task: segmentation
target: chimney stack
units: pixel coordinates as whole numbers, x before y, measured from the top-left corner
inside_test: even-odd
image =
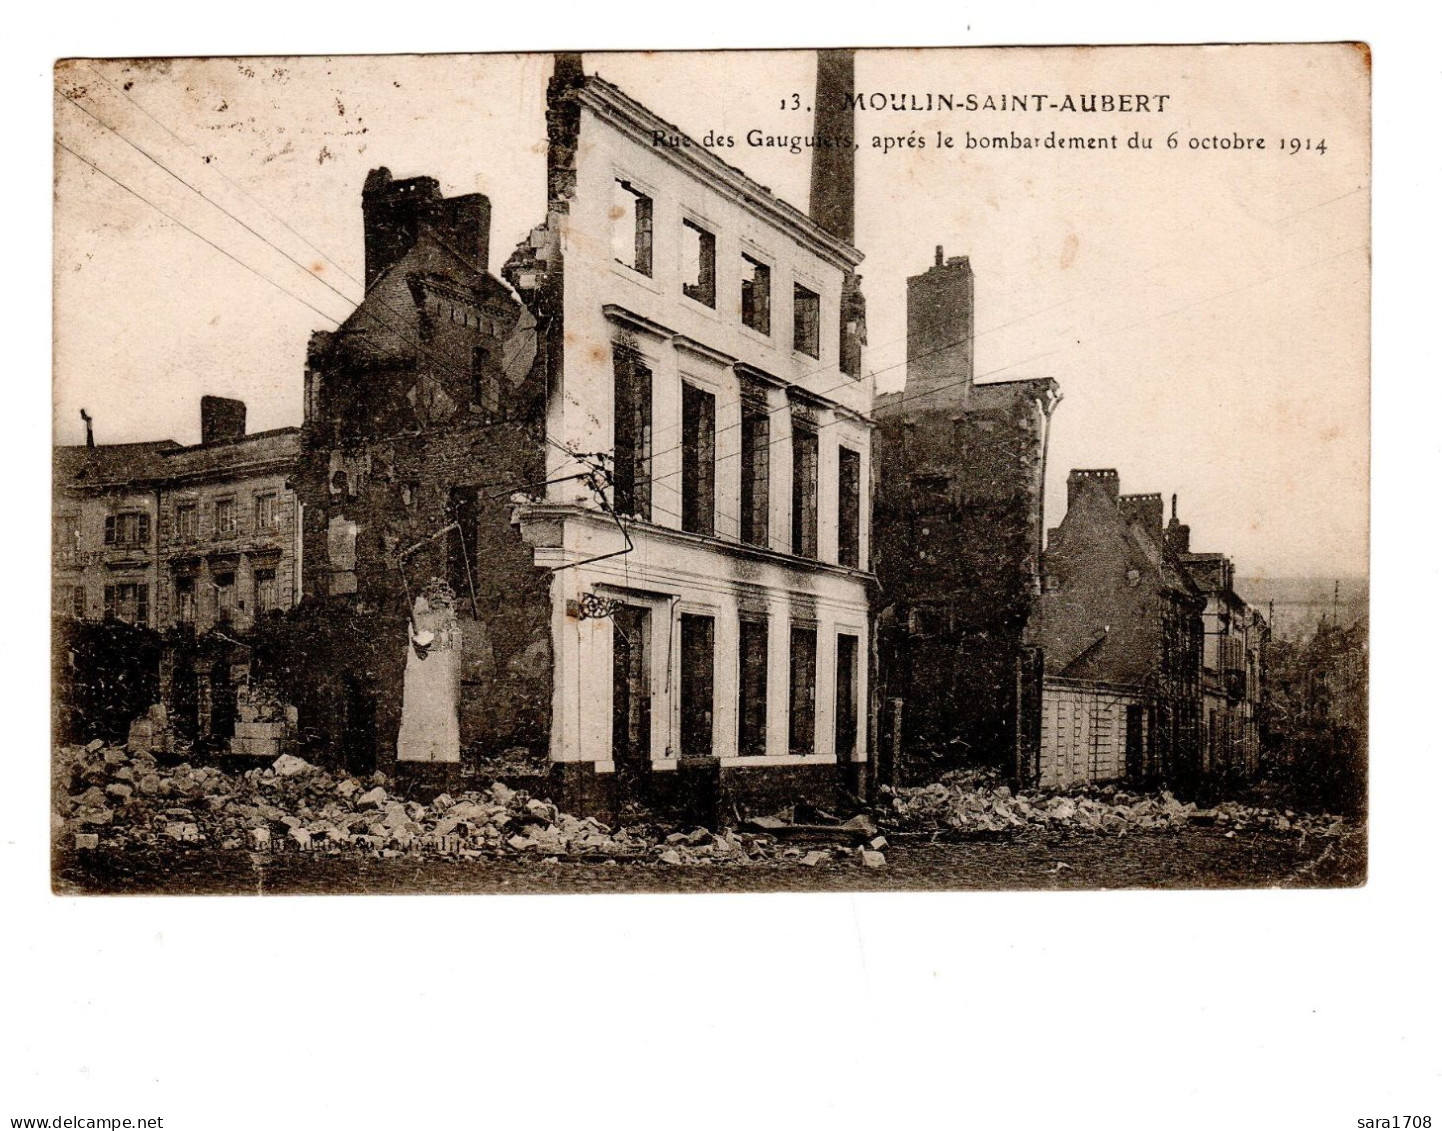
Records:
[[[854,223],[855,203],[854,111],[849,100],[854,91],[854,51],[850,49],[818,50],[814,109],[814,129],[819,142],[813,149],[809,215],[820,227],[849,244],[854,243]]]
[[[907,374],[905,393],[908,400],[926,397],[917,407],[922,409],[964,404],[969,397],[974,377],[974,280],[967,256],[943,259],[943,249],[938,245],[935,265],[922,274],[907,280]]]
[[[95,447],[93,428],[93,421],[91,417],[85,409],[81,407],[80,415],[85,423],[86,429],[86,447],[91,448]]]
[[[1069,512],[1089,485],[1093,485],[1113,508],[1119,508],[1119,475],[1115,469],[1073,469],[1069,474],[1067,484],[1067,503]]]
[[[454,267],[458,270],[470,268],[480,273],[488,271],[490,202],[483,194],[470,194],[449,198],[442,197],[437,179],[425,176],[396,181],[387,167],[370,170],[364,185],[362,199],[365,245],[365,285],[367,290],[389,268],[413,248],[423,230],[429,230],[441,244],[454,253]]]
[[[1162,495],[1158,493],[1120,495],[1119,506],[1122,514],[1128,522],[1141,525],[1153,542],[1160,545],[1164,535],[1163,516],[1164,512]]]
[[[1190,553],[1190,526],[1179,522],[1177,512],[1177,496],[1174,492],[1171,497],[1171,517],[1165,533],[1166,543],[1169,549],[1177,555]]]
[[[201,398],[201,418],[202,444],[207,445],[244,438],[246,431],[246,405],[244,401],[207,395]]]

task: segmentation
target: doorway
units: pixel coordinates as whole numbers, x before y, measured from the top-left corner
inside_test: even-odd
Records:
[[[613,614],[612,756],[619,778],[633,786],[649,769],[651,761],[651,691],[649,666],[650,610],[623,604]]]

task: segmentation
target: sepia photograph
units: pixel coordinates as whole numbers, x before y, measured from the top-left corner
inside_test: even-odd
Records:
[[[1368,46],[1315,45],[75,59],[55,64],[51,883],[58,894],[711,892],[1352,887],[1367,881],[1371,120]]]
[[[1440,753],[1431,728],[1431,476],[1438,459],[1436,52],[1426,16],[1324,1],[1301,12],[1254,5],[690,6],[184,8],[160,3],[27,11],[7,69],[7,305],[14,344],[5,410],[11,610],[0,856],[6,914],[0,1127],[81,1131],[576,1128],[1096,1131],[1428,1131],[1442,1115],[1434,919]]]

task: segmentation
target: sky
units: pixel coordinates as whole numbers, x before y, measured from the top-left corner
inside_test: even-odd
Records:
[[[905,382],[905,280],[930,266],[936,245],[970,258],[976,277],[978,381],[1053,376],[1062,386],[1049,452],[1047,523],[1060,522],[1069,467],[1118,467],[1123,491],[1177,493],[1196,548],[1230,553],[1242,575],[1355,575],[1367,573],[1369,210],[1368,61],[1350,46],[980,49],[858,52],[855,75],[859,92],[995,96],[1142,93],[1168,95],[1163,113],[859,111],[857,231],[869,320],[868,369],[883,392]],[[202,393],[244,398],[252,431],[299,423],[305,345],[312,330],[333,328],[360,298],[363,255],[359,192],[369,168],[437,177],[445,194],[480,191],[492,199],[491,270],[544,214],[544,91],[552,60],[547,54],[72,62],[56,68],[55,441],[83,442],[82,406],[93,416],[99,442],[198,437]],[[721,155],[795,204],[806,206],[810,154],[746,145],[745,134],[807,135],[815,59],[809,52],[587,54],[585,64],[695,137],[729,133],[739,143]],[[1117,150],[967,149],[971,136],[1045,135],[1118,137]],[[1190,139],[1264,138],[1265,150],[1192,149]],[[872,137],[926,138],[927,149],[873,148]],[[1312,139],[1313,149],[1278,150],[1288,138]],[[1153,139],[1151,150],[1126,146],[1134,131]],[[936,147],[937,131],[956,138],[954,150]]]

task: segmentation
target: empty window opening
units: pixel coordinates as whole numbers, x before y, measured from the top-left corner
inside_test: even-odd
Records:
[[[857,635],[839,634],[837,640],[836,685],[836,705],[835,720],[837,757],[844,761],[854,761],[858,748],[859,720],[858,656],[859,642]]]
[[[446,563],[446,579],[454,594],[457,611],[473,611],[472,598],[481,582],[483,574],[478,570],[479,496],[478,487],[454,487],[449,491],[446,512],[449,527],[445,541]]]
[[[790,713],[789,748],[793,754],[812,754],[815,748],[816,665],[816,629],[809,627],[793,626],[791,630],[790,671]]]
[[[839,450],[838,471],[838,563],[855,569],[860,567],[861,460],[860,453],[842,446]]]
[[[750,256],[743,254],[741,294],[743,324],[761,334],[769,336],[771,331],[770,309],[771,301],[771,271],[769,266]]]
[[[795,350],[814,358],[820,358],[820,336],[821,302],[818,294],[798,283],[793,288],[793,345]]]
[[[741,540],[753,545],[767,546],[769,538],[770,431],[768,413],[764,406],[743,401],[741,436]]]
[[[680,726],[681,754],[685,757],[710,757],[713,752],[714,668],[714,618],[702,615],[682,614],[680,619],[681,639],[681,667]]]
[[[618,345],[614,355],[615,397],[614,488],[613,507],[618,514],[650,519],[651,501],[652,403],[652,372],[632,349]]]
[[[683,382],[682,391],[682,527],[685,531],[708,536],[714,534],[715,461],[715,396]]]
[[[792,444],[793,458],[792,501],[792,553],[798,557],[817,558],[817,513],[819,442],[817,431],[793,424]]]
[[[740,684],[738,726],[738,753],[742,755],[761,755],[766,752],[767,732],[767,660],[768,636],[766,620],[758,618],[743,618],[740,622]]]
[[[682,228],[682,291],[685,296],[708,307],[715,308],[716,296],[716,240],[715,235],[689,220],[684,220]]]
[[[616,261],[646,276],[652,275],[653,245],[653,206],[651,198],[638,190],[628,180],[618,179],[614,182],[612,217],[612,234],[613,254]]]

